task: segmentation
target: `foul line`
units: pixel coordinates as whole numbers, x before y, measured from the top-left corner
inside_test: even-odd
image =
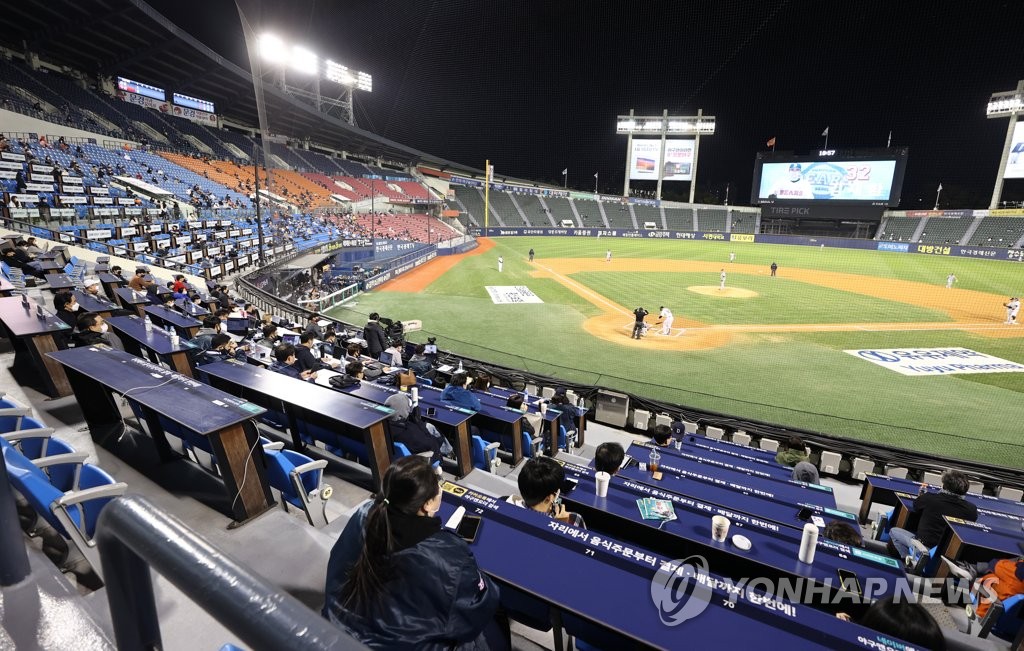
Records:
[[[571,289],[577,294],[585,298],[596,305],[602,303],[616,311],[630,316],[632,312],[617,304],[607,299],[600,294],[558,273],[547,267],[535,263],[536,266],[548,272],[557,280]],[[596,297],[597,301],[588,298],[588,294],[591,297]]]

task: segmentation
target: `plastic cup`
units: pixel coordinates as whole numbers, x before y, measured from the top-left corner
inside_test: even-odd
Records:
[[[606,497],[607,495],[611,474],[602,471],[595,474],[596,486],[596,493],[598,497]]]
[[[661,456],[656,450],[652,450],[649,456],[648,470],[653,473],[659,471],[660,461]]]
[[[729,530],[731,523],[729,519],[720,515],[712,516],[712,539],[716,542],[723,542],[727,539]]]
[[[542,416],[546,414],[547,409],[547,405],[545,402],[541,402],[539,408]]]

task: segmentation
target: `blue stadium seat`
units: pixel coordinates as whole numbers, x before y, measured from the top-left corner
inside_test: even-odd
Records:
[[[326,502],[332,494],[331,487],[322,483],[323,471],[327,466],[327,460],[314,460],[307,456],[291,450],[264,447],[264,452],[267,462],[267,475],[270,485],[281,492],[282,505],[286,510],[289,503],[303,510],[310,525],[321,527],[327,524],[326,513]]]
[[[473,436],[471,443],[471,453],[472,465],[476,468],[493,473],[495,469],[500,462],[497,456],[497,450],[500,446],[500,443],[496,442],[489,443],[479,436]]]

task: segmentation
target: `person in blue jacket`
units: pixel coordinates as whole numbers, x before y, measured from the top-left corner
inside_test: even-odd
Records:
[[[442,392],[441,396],[441,400],[445,402],[449,402],[457,406],[476,411],[480,411],[481,407],[480,401],[469,388],[472,378],[466,372],[457,372],[452,377],[451,381]]]
[[[452,531],[444,529],[437,515],[442,499],[436,473],[424,457],[412,456],[398,459],[383,476],[380,492],[362,505],[351,518],[331,551],[326,578],[324,616],[351,632],[357,639],[373,649],[490,650],[509,648],[508,632],[495,620],[500,598],[498,586],[479,569],[468,545]]]

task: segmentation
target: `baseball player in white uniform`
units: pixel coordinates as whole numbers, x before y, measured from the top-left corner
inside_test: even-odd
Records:
[[[1003,304],[1007,311],[1007,319],[1006,324],[1017,325],[1017,318],[1020,308],[1020,300],[1016,297],[1011,297],[1008,303]]]
[[[730,252],[729,255],[729,260],[730,262],[734,262],[735,260],[735,254],[734,252]]]
[[[661,335],[671,335],[671,329],[674,318],[672,313],[666,306],[661,306],[659,315],[661,319],[662,329]]]
[[[720,290],[724,290],[725,288],[727,275],[724,269],[722,269],[720,275]]]
[[[612,258],[612,253],[610,249],[606,251],[606,262],[611,262]]]
[[[951,273],[947,276],[946,285],[946,289],[952,288],[953,284],[957,281],[957,277]]]
[[[503,271],[503,257],[499,256],[497,260],[498,266],[498,271],[501,272]]]

